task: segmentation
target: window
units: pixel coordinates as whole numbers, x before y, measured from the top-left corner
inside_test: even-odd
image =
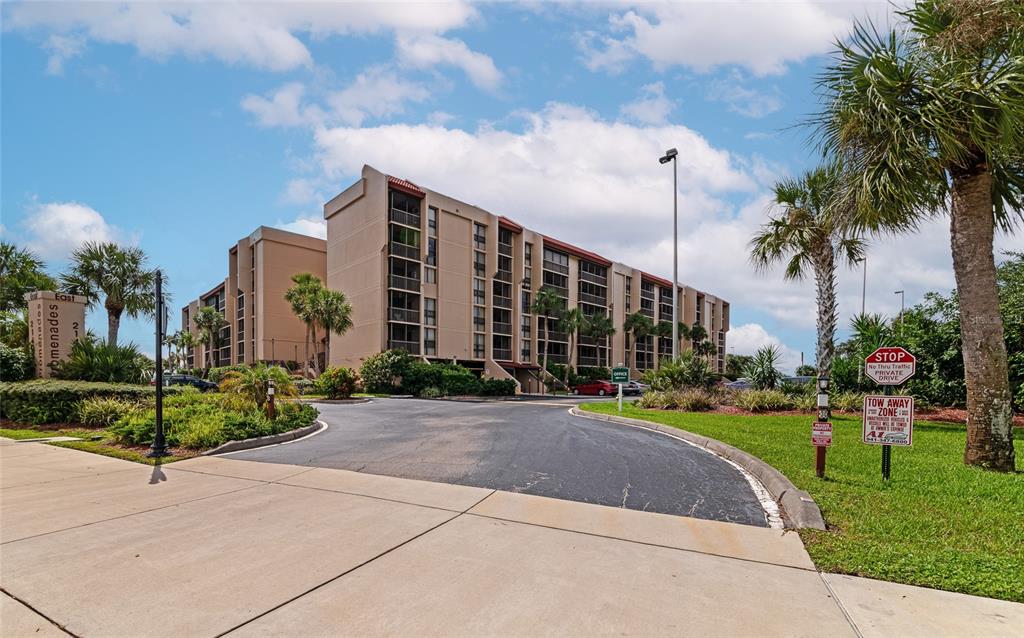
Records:
[[[424,356],[436,356],[436,329],[432,328],[424,328]]]
[[[485,331],[485,308],[480,306],[474,306],[473,311],[473,325],[474,331],[482,332]]]
[[[420,211],[420,199],[399,191],[390,190],[391,207],[390,220],[399,223],[416,228],[420,228],[421,224]]]
[[[493,350],[493,359],[500,361],[512,361],[512,336],[507,336],[495,335],[492,340]]]
[[[481,334],[474,334],[473,347],[473,358],[484,358],[485,354],[485,335]]]
[[[532,243],[525,243],[524,250],[524,270],[523,285],[528,288],[532,287]]]
[[[561,253],[545,248],[543,252],[543,268],[550,270],[566,275],[569,273],[569,258],[567,254]]]
[[[525,290],[521,291],[521,312],[524,314],[530,314],[532,311],[531,293]]]
[[[436,283],[437,279],[437,268],[427,266],[424,270],[424,282],[429,284]]]
[[[431,237],[437,237],[438,211],[437,207],[428,207],[428,235]]]
[[[428,326],[435,326],[437,317],[436,312],[436,299],[432,298],[424,298],[424,324]]]
[[[430,266],[436,266],[437,256],[437,239],[433,237],[428,238],[426,264]]]
[[[474,304],[485,305],[486,301],[486,285],[484,279],[473,279],[473,298]]]
[[[473,266],[474,270],[474,275],[478,277],[486,277],[486,257],[485,253],[478,251],[474,251],[474,262]]]
[[[474,247],[479,250],[486,250],[486,226],[482,225],[478,223],[474,223]]]
[[[520,324],[521,324],[520,332],[521,354],[520,359],[523,361],[531,361],[531,343],[532,321],[531,317],[522,315]]]
[[[626,275],[625,280],[625,312],[627,315],[631,313],[632,287],[632,277]]]
[[[389,347],[405,350],[411,354],[418,355],[420,351],[419,334],[420,326],[398,323],[389,323]]]

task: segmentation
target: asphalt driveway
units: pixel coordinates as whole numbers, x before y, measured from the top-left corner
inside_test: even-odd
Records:
[[[318,404],[322,418],[331,427],[318,435],[292,443],[232,454],[229,458],[349,470],[367,473],[503,490],[596,504],[767,527],[765,513],[743,475],[734,467],[708,452],[653,432],[571,416],[566,402],[503,402],[469,403],[407,399],[376,399],[369,403],[353,405]]]

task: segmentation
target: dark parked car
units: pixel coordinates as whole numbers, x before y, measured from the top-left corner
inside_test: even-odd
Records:
[[[587,381],[576,385],[573,389],[574,394],[603,396],[617,394],[618,390],[618,385],[609,382],[597,380],[598,381]]]
[[[168,386],[181,385],[186,385],[194,387],[202,391],[217,391],[219,388],[218,384],[192,375],[178,374],[165,374],[163,377],[164,385]],[[151,384],[155,384],[154,380]]]

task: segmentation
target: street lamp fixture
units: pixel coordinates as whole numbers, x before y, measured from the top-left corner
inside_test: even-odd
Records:
[[[678,152],[676,148],[671,148],[658,160],[662,165],[672,162],[673,166],[673,256],[672,291],[673,310],[672,317],[672,361],[678,360],[679,354],[678,350],[679,344],[678,295],[678,213],[677,160]]]

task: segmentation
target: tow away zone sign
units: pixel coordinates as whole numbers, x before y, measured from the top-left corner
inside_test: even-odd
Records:
[[[907,446],[912,445],[914,399],[910,396],[867,395],[864,399],[862,441],[867,444]]]

